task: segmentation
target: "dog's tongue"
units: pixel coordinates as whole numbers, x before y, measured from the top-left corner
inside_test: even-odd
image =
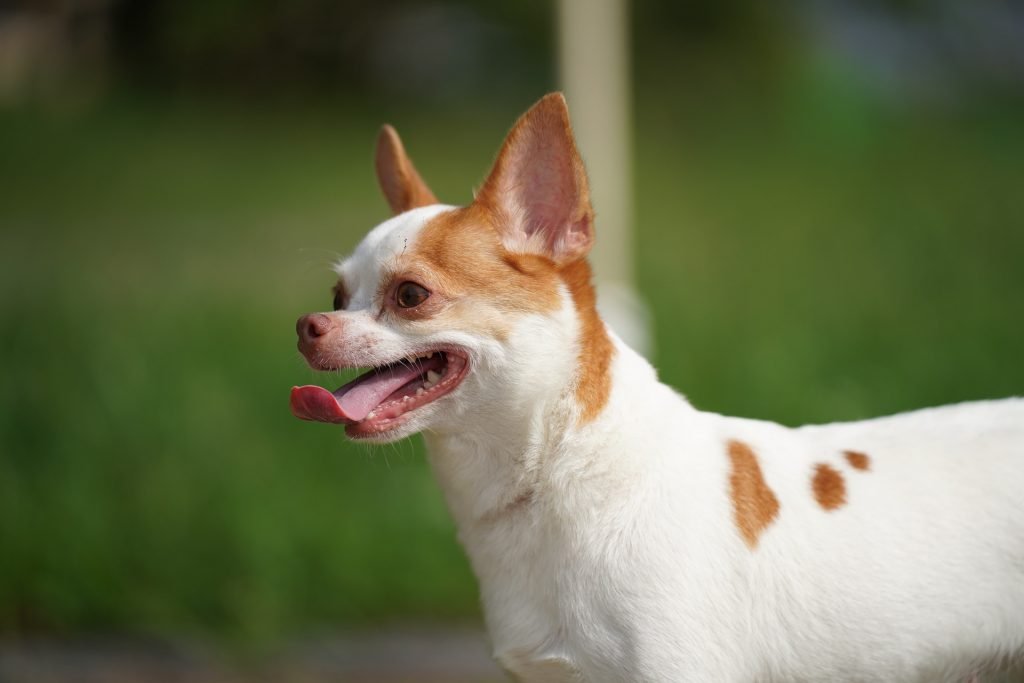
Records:
[[[400,363],[366,373],[332,393],[319,386],[309,385],[291,388],[290,403],[293,414],[300,419],[334,423],[352,423],[361,421],[375,408],[396,391],[440,363],[427,361],[427,363]]]

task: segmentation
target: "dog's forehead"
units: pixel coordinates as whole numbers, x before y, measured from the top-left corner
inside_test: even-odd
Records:
[[[337,267],[337,272],[347,280],[357,281],[361,285],[369,285],[377,279],[383,266],[393,262],[397,258],[413,249],[417,238],[426,224],[439,214],[457,208],[445,205],[432,205],[411,210],[394,217],[378,225],[367,234],[350,256]]]

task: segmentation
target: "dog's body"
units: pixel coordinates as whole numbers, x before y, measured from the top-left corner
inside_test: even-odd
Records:
[[[300,348],[315,368],[373,366],[378,370],[331,394],[314,386],[293,389],[292,408],[302,418],[346,423],[349,436],[388,441],[420,431],[480,585],[496,659],[523,682],[962,681],[989,663],[1024,653],[1024,399],[964,404],[862,422],[798,428],[701,412],[659,381],[650,365],[606,330],[597,315],[585,257],[593,238],[588,192],[561,97],[549,95],[519,121],[474,203],[464,209],[439,205],[411,165],[393,131],[385,129],[378,150],[378,175],[396,217],[378,226],[340,267],[335,312],[306,316],[299,321]]]

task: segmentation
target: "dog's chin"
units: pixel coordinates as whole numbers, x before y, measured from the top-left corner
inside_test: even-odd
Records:
[[[439,409],[444,405],[446,399],[441,399],[437,402],[430,404],[386,422],[358,423],[345,425],[345,434],[350,440],[361,443],[383,444],[395,442],[411,436],[430,428]]]

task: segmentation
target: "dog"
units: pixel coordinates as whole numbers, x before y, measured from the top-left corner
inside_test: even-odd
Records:
[[[522,116],[509,133],[484,184],[465,208],[440,204],[418,173],[391,126],[382,128],[376,150],[376,176],[394,216],[373,229],[338,267],[332,311],[304,315],[297,322],[298,349],[314,369],[371,368],[368,373],[333,392],[317,386],[293,387],[290,408],[301,419],[340,424],[355,441],[389,442],[422,432],[430,461],[480,586],[485,618],[497,661],[514,679],[525,682],[655,682],[676,683],[965,681],[1024,652],[1024,398],[967,403],[865,421],[795,428],[702,412],[659,380],[650,364],[618,339],[598,316],[587,256],[596,236],[587,178],[575,144],[564,97],[546,95]]]

